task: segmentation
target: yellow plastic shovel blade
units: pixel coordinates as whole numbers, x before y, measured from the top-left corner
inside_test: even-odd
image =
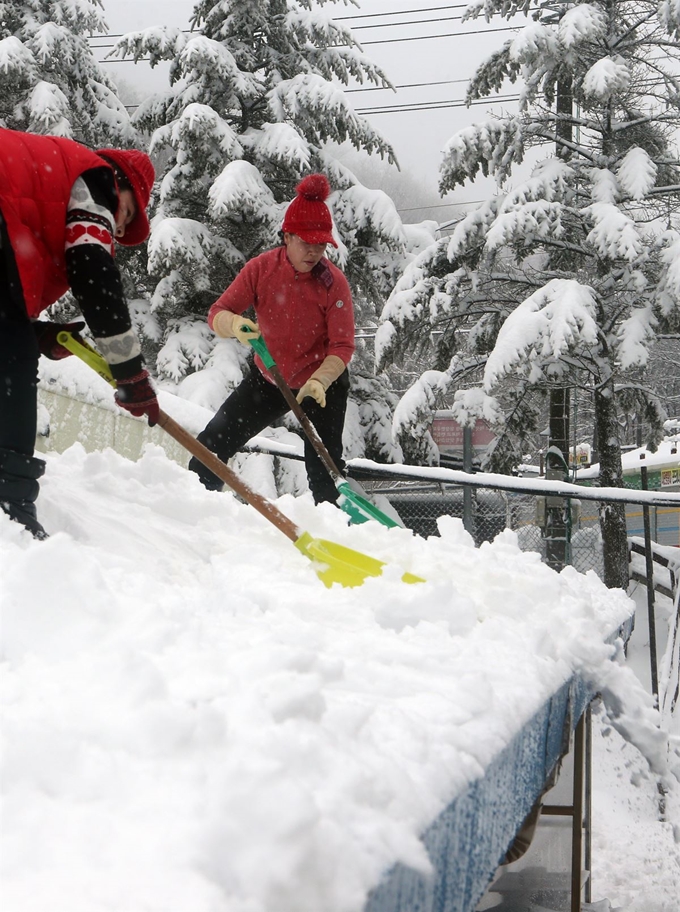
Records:
[[[316,568],[317,574],[327,587],[331,587],[333,583],[339,583],[347,588],[361,585],[369,577],[377,577],[381,575],[385,563],[375,558],[333,542],[322,539],[313,538],[309,533],[305,532],[295,542],[295,547],[316,564],[323,565]],[[402,575],[402,581],[409,583],[421,583],[426,581],[422,578],[407,572]]]

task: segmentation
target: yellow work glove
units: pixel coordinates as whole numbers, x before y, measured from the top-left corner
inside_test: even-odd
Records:
[[[259,329],[259,325],[251,320],[242,316],[235,315],[232,324],[232,334],[238,341],[245,345],[249,345],[249,339],[259,338],[261,334]]]
[[[213,318],[213,328],[216,334],[223,338],[235,338],[244,345],[249,345],[249,339],[259,338],[261,334],[259,328],[258,324],[247,318],[229,311],[225,310],[220,312]]]
[[[303,399],[307,397],[313,398],[321,407],[325,407],[326,403],[325,388],[319,380],[311,378],[300,389],[296,398],[298,403],[302,403]]]
[[[328,388],[343,372],[346,366],[344,361],[337,356],[329,355],[300,389],[296,398],[299,403],[308,396],[314,399],[321,407],[325,407],[326,401],[325,392]]]

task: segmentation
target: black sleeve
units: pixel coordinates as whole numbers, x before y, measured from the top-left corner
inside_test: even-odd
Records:
[[[110,234],[110,222],[105,212],[96,213],[97,206],[114,215],[119,204],[112,170],[106,168],[95,168],[81,175],[91,196],[82,209],[77,205],[69,207],[67,223],[71,229],[82,226],[102,232],[109,241],[100,243],[77,243],[64,250],[69,284],[93,336],[103,344],[110,337],[125,337],[122,341],[118,338],[112,339],[113,349],[119,352],[114,358],[113,352],[103,351],[116,377],[121,379],[139,372],[142,368],[142,361],[124,293],[121,276],[112,252],[113,240]],[[127,351],[132,357],[127,358]]]
[[[65,255],[69,280],[71,289],[79,304],[86,321],[94,336],[110,336],[119,334],[131,328],[131,322],[128,308],[125,300],[120,273],[112,255],[99,245],[89,244],[70,248]]]

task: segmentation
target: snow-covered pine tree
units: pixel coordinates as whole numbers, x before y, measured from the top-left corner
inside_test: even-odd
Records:
[[[384,311],[375,348],[379,365],[387,365],[413,343],[437,332],[433,355],[438,371],[425,373],[408,396],[412,407],[399,409],[402,431],[419,422],[437,396],[454,395],[453,407],[461,418],[478,414],[495,421],[500,436],[490,464],[503,471],[518,463],[526,435],[536,424],[536,391],[573,386],[589,392],[593,398],[602,486],[622,486],[618,415],[633,409],[646,420],[652,447],[661,436],[663,415],[654,392],[639,379],[658,328],[677,320],[680,307],[680,237],[677,218],[680,178],[674,134],[680,124],[680,83],[677,65],[680,13],[677,0],[598,0],[550,5],[479,0],[472,14],[512,16],[519,11],[531,11],[534,20],[478,68],[467,93],[470,100],[496,92],[505,80],[522,82],[519,113],[465,128],[449,140],[442,163],[440,188],[443,193],[481,173],[495,177],[501,188],[531,147],[545,147],[545,156],[527,176],[462,219],[451,234],[421,254],[401,278]],[[607,584],[620,587],[627,579],[624,508],[607,508],[601,512]]]
[[[392,158],[391,146],[363,119],[354,112],[342,87],[352,80],[388,86],[387,78],[361,51],[348,29],[311,0],[201,0],[195,7],[190,32],[160,26],[125,35],[113,53],[149,58],[152,66],[163,60],[171,62],[169,91],[146,100],[135,114],[135,124],[152,132],[151,153],[161,165],[159,199],[149,244],[149,269],[152,280],[151,310],[158,342],[157,376],[180,385],[180,393],[214,409],[240,378],[244,365],[244,348],[230,340],[216,342],[205,321],[207,310],[248,259],[277,244],[284,211],[304,173],[325,171],[334,190],[329,200],[341,246],[336,259],[352,285],[359,325],[374,322],[403,262],[406,239],[396,208],[384,192],[366,189],[331,153],[327,145],[348,142],[358,149]],[[368,455],[388,460],[398,454],[391,440],[387,389],[374,379],[372,359],[359,355],[352,361],[362,426],[372,429],[365,441]]]
[[[118,97],[115,86],[96,60],[87,40],[88,36],[107,31],[101,0],[4,0],[0,5],[0,122],[11,129],[69,137],[93,147],[130,146],[137,138],[125,108]]]

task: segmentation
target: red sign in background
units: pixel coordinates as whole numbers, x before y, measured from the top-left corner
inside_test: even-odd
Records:
[[[432,436],[440,451],[463,451],[464,429],[454,418],[445,414],[435,416],[431,430]],[[476,450],[485,448],[496,438],[485,421],[478,418],[472,431],[472,447]]]

